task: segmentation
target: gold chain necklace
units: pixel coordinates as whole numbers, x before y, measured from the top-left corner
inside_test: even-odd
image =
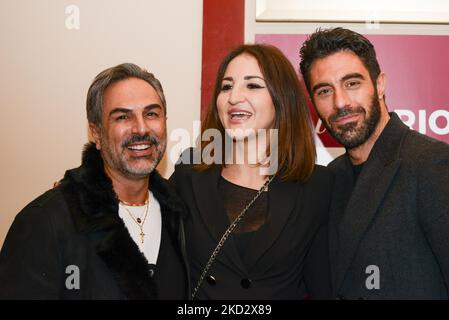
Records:
[[[149,195],[148,193],[145,201],[143,204],[136,203],[138,204],[131,203],[125,202],[127,201],[120,200],[121,203],[127,206],[143,206],[147,204],[148,204],[149,200]]]
[[[136,218],[126,206],[126,203],[122,201],[120,201],[120,205],[124,208],[135,223],[136,223],[140,230],[140,234],[142,245],[144,242],[144,238],[146,234],[145,234],[143,229],[148,214],[149,208],[149,199],[147,199],[146,204],[145,213],[143,219],[143,220],[139,217]]]

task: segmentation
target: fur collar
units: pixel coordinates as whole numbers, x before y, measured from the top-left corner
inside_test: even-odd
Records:
[[[132,299],[153,299],[157,297],[155,283],[148,273],[148,262],[130,236],[127,229],[118,214],[118,199],[113,189],[112,182],[105,172],[101,155],[92,142],[85,145],[82,157],[82,165],[78,168],[67,171],[61,183],[61,189],[70,209],[76,229],[82,233],[89,233],[96,232],[102,236],[96,251],[111,271],[127,298]],[[163,220],[168,222],[170,235],[175,243],[179,242],[178,232],[180,223],[185,211],[181,201],[166,180],[154,170],[150,176],[150,189],[159,203]]]
[[[118,211],[118,199],[113,189],[112,182],[106,174],[104,170],[103,160],[100,153],[92,142],[85,145],[82,157],[82,165],[78,168],[67,171],[62,182],[72,182],[76,184],[82,189],[78,190],[83,193],[83,211],[91,217],[98,217],[107,215],[114,212],[116,216]],[[172,187],[169,184],[166,179],[162,178],[155,169],[150,175],[149,187],[163,209],[175,214],[184,215],[185,212],[183,204]]]

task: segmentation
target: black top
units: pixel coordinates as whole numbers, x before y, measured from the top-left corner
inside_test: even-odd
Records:
[[[264,299],[284,299],[321,298],[330,297],[330,287],[328,253],[327,222],[332,178],[326,168],[316,166],[312,177],[306,182],[284,181],[276,177],[272,181],[266,194],[267,199],[263,209],[258,212],[266,213],[264,222],[252,235],[248,233],[232,234],[224,244],[209,271],[206,279],[197,292],[196,299],[231,299],[235,300]],[[225,208],[235,196],[242,196],[244,191],[235,192],[225,198],[220,190],[223,186],[224,181],[220,182],[222,167],[217,165],[205,170],[199,170],[188,164],[177,164],[171,179],[190,212],[185,224],[186,246],[190,260],[192,287],[197,283],[211,254],[230,224],[228,216]],[[244,243],[247,247],[243,259],[236,242]],[[235,211],[242,211],[241,204]],[[254,194],[252,190],[245,190]]]
[[[268,210],[268,197],[267,192],[263,192],[247,211],[241,221],[238,223],[233,232],[233,236],[238,250],[241,257],[244,260],[247,247],[253,237],[264,224],[267,220]],[[255,197],[259,190],[257,190],[237,185],[221,177],[218,186],[219,192],[222,196],[225,211],[231,224],[248,204]]]
[[[361,164],[356,165],[352,164],[352,167],[354,179],[353,178],[354,182],[354,186],[363,168],[364,163],[363,163]]]
[[[221,177],[218,184],[219,191],[222,196],[224,207],[230,223],[232,223],[236,218],[248,204],[254,198],[258,192],[257,190],[240,186],[230,182],[222,177]],[[239,234],[258,230],[267,220],[268,210],[268,199],[267,192],[263,192],[247,211],[243,218],[236,227],[233,232]]]

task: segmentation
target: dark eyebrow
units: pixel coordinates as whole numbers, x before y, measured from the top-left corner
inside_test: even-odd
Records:
[[[322,82],[320,83],[319,83],[313,86],[312,88],[312,92],[314,93],[319,89],[323,87],[330,86],[330,84],[328,83]]]
[[[349,79],[355,78],[364,80],[365,78],[362,74],[358,73],[351,73],[344,76],[339,80],[341,81],[345,81]],[[329,83],[324,82],[316,84],[312,88],[312,92],[315,92],[322,87],[331,86]]]
[[[260,79],[264,81],[266,80],[262,78],[263,77],[252,75],[247,75],[249,76],[244,76],[244,80],[250,80],[256,78]],[[233,81],[233,78],[231,77],[226,77],[221,80],[224,81],[226,80],[229,81]]]
[[[143,109],[146,111],[158,108],[161,109],[162,109],[161,105],[160,105],[156,103],[148,105]]]
[[[358,73],[350,73],[352,74],[348,74],[341,78],[341,81],[345,81],[352,78],[355,78],[364,80],[365,78],[362,74]]]
[[[254,78],[260,79],[264,81],[266,80],[264,79],[263,78],[259,76],[249,75],[250,76],[246,76],[245,75],[244,80],[250,80]]]
[[[110,118],[113,114],[118,113],[127,113],[131,112],[131,110],[126,108],[118,107],[119,108],[114,108],[114,109],[110,111],[109,116]]]
[[[118,108],[114,108],[114,109],[110,111],[109,116],[110,117],[116,113],[128,113],[132,112],[132,110],[127,108],[119,107]],[[144,110],[147,111],[157,108],[162,109],[161,105],[160,105],[156,103],[155,104],[151,104],[144,107]]]

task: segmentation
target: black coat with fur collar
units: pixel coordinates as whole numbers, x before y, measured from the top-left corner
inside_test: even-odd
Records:
[[[150,189],[160,204],[163,229],[160,249],[155,274],[151,276],[148,263],[130,236],[127,229],[118,214],[118,201],[112,187],[112,181],[105,175],[102,157],[93,144],[87,144],[83,154],[82,165],[78,168],[67,171],[59,186],[45,193],[26,206],[17,216],[7,236],[0,255],[0,299],[183,299],[187,298],[189,289],[183,227],[184,207],[165,180],[154,170],[150,177]]]

